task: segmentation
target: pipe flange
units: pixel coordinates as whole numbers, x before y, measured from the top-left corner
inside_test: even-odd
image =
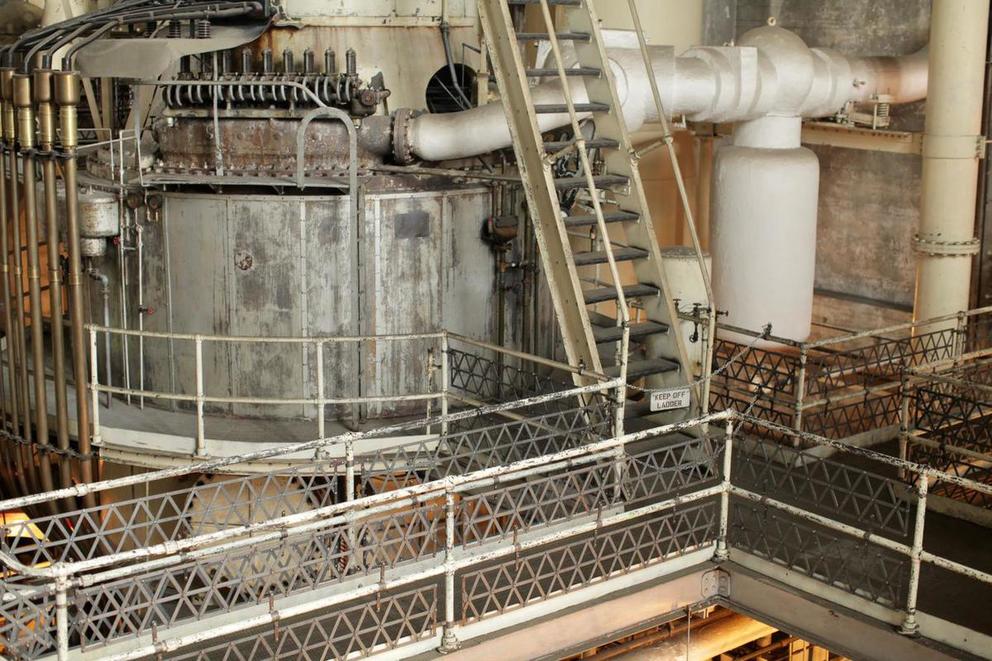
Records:
[[[394,160],[401,164],[406,164],[411,163],[415,160],[412,149],[412,145],[410,141],[410,127],[411,121],[418,113],[409,108],[401,108],[395,112],[393,124],[393,139],[392,143]]]
[[[941,235],[937,234],[915,234],[913,241],[913,247],[916,252],[926,255],[939,257],[946,256],[968,256],[977,254],[980,250],[980,242],[978,238],[962,241],[948,241],[940,239]]]

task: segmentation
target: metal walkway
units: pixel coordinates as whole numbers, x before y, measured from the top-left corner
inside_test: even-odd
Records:
[[[927,590],[920,567],[953,573],[985,597],[992,591],[992,574],[932,552],[924,537],[928,484],[943,481],[992,495],[992,487],[870,451],[842,449],[867,462],[920,475],[914,490],[898,479],[770,441],[734,437],[732,427],[744,421],[732,412],[616,437],[608,397],[599,410],[588,399],[621,385],[612,381],[454,413],[420,424],[434,434],[396,446],[365,450],[377,432],[355,433],[285,449],[315,451],[313,463],[280,473],[217,479],[176,488],[177,475],[211,472],[211,465],[155,472],[91,486],[91,493],[130,488],[136,497],[87,510],[32,519],[12,526],[3,544],[2,639],[6,654],[18,659],[39,657],[121,659],[154,657],[211,659],[342,658],[352,655],[408,656],[440,648],[450,651],[567,607],[592,606],[639,583],[710,569],[715,561],[731,576],[730,583],[697,583],[702,598],[734,605],[739,573],[810,599],[900,640],[888,650],[924,645],[940,654],[980,654],[991,638],[918,610]],[[36,506],[67,495],[58,492],[0,505]],[[344,458],[323,459],[322,447],[344,444]],[[804,435],[804,443],[841,444]]]

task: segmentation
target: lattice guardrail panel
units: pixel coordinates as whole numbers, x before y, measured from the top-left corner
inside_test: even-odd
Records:
[[[14,585],[5,580],[0,580],[0,658],[19,659],[34,659],[54,650],[56,642],[55,603],[54,596],[45,593],[26,596],[20,590],[31,589],[22,584]]]
[[[801,519],[773,507],[733,498],[728,539],[730,546],[798,572],[832,586],[891,607],[899,608],[904,604],[909,576],[909,558],[860,539],[843,534]]]
[[[487,403],[514,401],[537,395],[554,393],[574,387],[571,375],[523,360],[497,355],[491,358],[450,348],[448,354],[450,390],[457,395],[459,390],[477,400]],[[581,404],[605,419],[610,417],[611,405],[606,395],[585,395],[580,402],[577,398],[563,398],[515,410],[519,414],[531,416],[573,408]]]
[[[914,428],[927,438],[952,446],[992,455],[992,396],[977,389],[950,384],[932,383],[915,389],[913,402]]]
[[[438,590],[433,584],[428,586],[404,591],[384,592],[376,597],[356,603],[334,606],[316,613],[282,622],[239,635],[234,639],[210,645],[172,657],[176,661],[319,661],[367,656],[434,636],[437,630]]]
[[[986,484],[992,484],[992,397],[985,389],[971,385],[936,381],[916,389],[912,403],[915,429],[926,440],[942,443],[942,447],[932,447],[909,439],[907,459],[972,480]],[[931,486],[931,493],[987,509],[992,507],[992,497],[961,485],[941,481]],[[960,370],[954,378],[966,376],[982,379],[988,377],[988,371],[984,366],[980,369]],[[989,456],[988,462],[972,457],[966,457],[954,452],[955,448],[968,450]]]
[[[201,620],[220,613],[317,588],[357,576],[375,574],[402,564],[435,556],[444,546],[444,502],[443,498],[419,503],[401,511],[377,515],[349,525],[344,524],[290,536],[282,540],[256,543],[131,577],[77,589],[71,595],[74,610],[71,619],[77,637],[84,648],[149,631],[154,626],[161,631],[186,621]]]
[[[652,501],[671,498],[714,485],[722,480],[722,464],[726,438],[719,436],[708,437],[689,438],[644,450],[634,450],[628,456],[623,469],[623,491],[626,504],[641,507]]]
[[[554,597],[631,571],[674,558],[714,542],[718,533],[719,507],[717,500],[710,500],[643,517],[576,539],[527,551],[482,568],[471,568],[459,574],[462,622],[472,622]]]
[[[459,542],[466,546],[481,543],[495,537],[501,537],[526,532],[535,528],[586,516],[609,507],[618,501],[617,470],[614,463],[597,462],[562,471],[497,485],[466,494],[460,499],[456,519],[460,535]]]
[[[517,421],[505,420],[499,424],[449,432],[445,437],[420,439],[416,442],[356,455],[355,460],[363,493],[394,489],[417,483],[534,458],[607,438],[612,430],[609,420],[590,414],[586,408],[575,408]]]
[[[900,338],[887,338],[877,337],[848,342],[843,342],[827,347],[830,351],[811,355],[807,366],[806,391],[809,395],[828,394],[854,385],[864,386],[893,381],[898,381],[904,368],[955,358],[958,347],[958,331],[952,328],[923,333]],[[860,346],[848,348],[851,343],[856,343]]]
[[[861,398],[812,407],[804,411],[802,422],[803,431],[818,436],[835,439],[844,439],[863,433],[900,425],[901,397],[896,387],[890,392],[884,392],[880,394],[870,393]]]
[[[913,522],[915,497],[912,487],[904,483],[829,459],[821,459],[802,451],[769,440],[749,439],[739,441],[735,447],[731,476],[733,484],[751,492],[766,496],[809,511],[901,541],[908,539]]]
[[[290,469],[269,474],[224,478],[198,483],[192,487],[123,500],[69,513],[35,518],[9,524],[11,534],[0,539],[0,548],[23,559],[26,564],[78,561],[175,540],[224,528],[257,522],[333,503],[338,489],[336,473],[344,474],[338,462],[313,463],[304,469]],[[153,492],[163,485],[153,482],[148,485]]]

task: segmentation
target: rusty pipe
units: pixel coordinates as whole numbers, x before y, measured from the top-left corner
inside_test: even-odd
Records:
[[[3,273],[4,309],[3,317],[5,338],[4,355],[7,366],[5,374],[5,406],[9,395],[9,419],[11,431],[16,434],[19,426],[19,410],[16,386],[16,362],[14,337],[15,333],[12,314],[11,283],[11,274],[9,262],[9,242],[6,164],[5,154],[8,144],[10,122],[6,121],[8,101],[3,92],[3,80],[9,75],[0,70],[0,144],[2,148],[0,155],[0,254],[0,269]],[[18,486],[21,493],[28,493],[21,453],[19,449],[7,440],[3,444],[5,466],[9,472],[8,486],[13,494]],[[7,429],[8,414],[5,409],[3,429]]]
[[[37,482],[33,469],[33,459],[30,449],[32,434],[30,419],[30,403],[28,398],[26,352],[24,337],[24,321],[21,228],[18,195],[18,181],[16,139],[16,116],[13,101],[13,69],[0,69],[0,92],[5,100],[2,118],[7,156],[7,210],[12,242],[9,247],[13,256],[10,275],[10,293],[13,298],[13,321],[11,339],[13,346],[14,363],[11,367],[15,393],[20,412],[20,427],[13,430],[15,434],[20,434],[28,443],[15,450],[20,454],[23,474],[30,493],[37,491]]]
[[[80,86],[79,73],[72,71],[59,71],[54,74],[54,96],[59,109],[59,115],[62,138],[63,173],[66,201],[66,232],[69,262],[67,289],[70,303],[70,336],[72,351],[72,368],[76,394],[77,420],[77,439],[79,451],[82,456],[80,463],[81,478],[84,483],[91,483],[94,479],[91,455],[90,420],[87,387],[86,343],[84,333],[84,314],[78,209],[77,170],[76,152],[78,145],[77,106],[80,100]],[[86,508],[94,506],[93,496],[88,494],[83,500]]]
[[[60,453],[60,487],[65,488],[71,487],[71,466],[68,454],[69,446],[68,406],[65,361],[62,280],[60,265],[60,244],[57,219],[57,192],[56,171],[53,151],[55,139],[55,116],[52,101],[52,70],[37,68],[34,72],[34,94],[37,107],[39,150],[48,156],[42,160],[42,169],[47,237],[47,253],[49,269],[49,288],[53,376],[56,410],[56,440]]]
[[[23,201],[27,246],[27,258],[26,262],[29,290],[31,333],[31,349],[34,395],[35,437],[39,446],[38,470],[40,486],[48,492],[54,488],[52,472],[48,426],[47,387],[45,375],[44,337],[43,332],[39,250],[38,245],[40,229],[37,211],[36,188],[35,129],[31,75],[15,74],[13,78],[13,99],[17,112],[18,132],[23,174]],[[52,503],[53,513],[58,513],[57,507]]]

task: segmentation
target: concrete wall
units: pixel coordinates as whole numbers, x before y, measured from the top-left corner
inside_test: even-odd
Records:
[[[892,308],[905,310],[913,304],[915,260],[910,243],[919,221],[920,157],[826,147],[814,147],[821,162],[821,178],[816,285],[819,291],[837,293],[841,298],[869,299],[891,309],[878,311],[878,322],[891,317]],[[898,55],[912,52],[927,44],[931,0],[818,0],[705,0],[704,39],[709,43],[725,43],[775,16],[778,25],[797,32],[809,45],[832,48],[845,53],[869,55]],[[893,128],[915,131],[923,130],[923,103],[893,109]],[[831,303],[818,305],[819,320],[845,326],[844,307]],[[860,324],[872,325],[871,315],[857,314]]]
[[[692,46],[702,44],[702,36],[704,5],[704,0],[638,0],[637,8],[648,43],[675,46],[676,52],[681,52]],[[605,27],[616,29],[632,29],[627,0],[595,0],[594,6]]]

